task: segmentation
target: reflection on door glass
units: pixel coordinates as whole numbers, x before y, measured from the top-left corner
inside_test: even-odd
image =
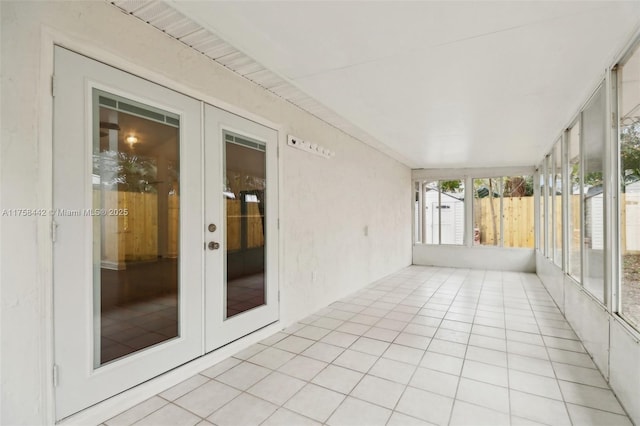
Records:
[[[179,116],[94,89],[93,182],[93,209],[90,214],[93,219],[94,299],[95,367],[148,347],[178,336],[179,174]]]
[[[266,144],[248,138],[225,132],[225,186],[223,190],[226,208],[226,318],[230,317],[265,304],[265,248],[266,236],[265,232],[266,192]]]

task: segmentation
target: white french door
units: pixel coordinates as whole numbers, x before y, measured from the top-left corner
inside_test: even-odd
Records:
[[[205,214],[207,223],[205,264],[206,284],[206,351],[211,351],[278,319],[277,255],[278,251],[277,172],[277,131],[209,105],[205,105]]]
[[[53,251],[55,364],[57,369],[56,418],[61,419],[156,376],[267,325],[278,319],[277,246],[277,132],[156,84],[58,47],[55,48],[55,70],[52,233],[54,237]]]

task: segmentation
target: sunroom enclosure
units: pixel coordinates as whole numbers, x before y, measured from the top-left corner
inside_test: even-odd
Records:
[[[414,170],[412,174],[413,196],[413,264],[467,267],[482,267],[509,270],[535,271],[584,344],[597,365],[633,418],[638,418],[637,396],[640,391],[640,368],[638,364],[640,327],[640,40],[635,39],[607,70],[573,118],[566,126],[536,168]],[[453,210],[464,213],[454,217]]]

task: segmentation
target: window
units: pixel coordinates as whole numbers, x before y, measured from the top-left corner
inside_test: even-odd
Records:
[[[552,259],[553,257],[553,202],[552,198],[553,188],[553,151],[546,157],[545,164],[545,184],[544,182],[545,191],[545,254],[547,258]]]
[[[546,169],[546,156],[545,159],[539,168],[539,180],[540,184],[539,199],[539,245],[538,249],[540,250],[541,254],[546,255],[546,251],[545,247],[546,241],[546,224],[545,220],[547,216],[545,213],[546,204],[545,201],[546,197],[545,196],[546,187],[545,183]]]
[[[562,193],[563,187],[562,180],[562,140],[558,140],[555,145],[554,152],[554,171],[552,191],[553,205],[553,217],[554,225],[553,227],[554,255],[553,259],[555,264],[562,268],[563,230],[562,224],[563,226],[562,214],[563,210],[562,199]]]
[[[568,274],[581,283],[581,227],[580,190],[581,186],[580,177],[580,123],[578,120],[568,131],[568,141],[567,145],[568,153],[568,160],[566,173],[569,179],[567,208],[568,208]]]
[[[530,248],[534,248],[534,211],[533,176],[527,175],[525,176],[517,176],[505,177],[503,183],[502,219],[503,223],[503,247]]]
[[[619,199],[620,207],[620,252],[621,258],[620,285],[620,305],[619,312],[631,325],[640,331],[640,81],[637,76],[640,68],[640,48],[636,48],[631,57],[619,68],[618,75],[619,114],[620,120],[619,127],[620,195]]]
[[[606,126],[606,99],[604,85],[601,85],[582,113],[583,187],[582,194],[583,224],[583,286],[600,301],[604,303],[604,261],[605,257],[604,236],[604,190],[603,183],[605,156]]]
[[[496,246],[526,248],[534,248],[534,219],[533,176],[527,176],[518,176],[491,178],[477,178],[473,180],[474,186],[474,245]]]
[[[500,245],[502,224],[501,223],[501,195],[502,178],[481,178],[479,179],[474,179],[474,203],[473,207],[474,213],[474,245],[483,245],[496,246]]]
[[[424,226],[426,233],[424,242],[427,244],[451,244],[462,245],[464,242],[464,198],[465,194],[464,185],[464,180],[440,180],[438,181],[429,181],[424,183],[424,191],[423,195],[424,199]]]
[[[421,186],[420,182],[414,182],[414,222],[413,226],[414,232],[414,243],[422,243],[422,222],[420,213],[422,200],[420,190]]]

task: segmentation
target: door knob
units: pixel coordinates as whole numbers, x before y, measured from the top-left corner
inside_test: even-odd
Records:
[[[212,223],[208,225],[208,231],[211,232],[215,232],[217,228],[215,224]]]
[[[219,249],[220,245],[218,242],[213,242],[213,241],[208,243],[208,249],[211,250],[215,250]]]

